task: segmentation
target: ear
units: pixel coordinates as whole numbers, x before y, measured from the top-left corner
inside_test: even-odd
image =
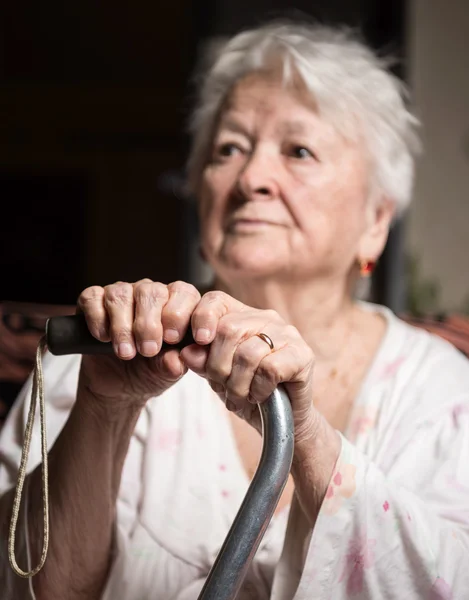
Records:
[[[368,222],[360,240],[358,250],[358,259],[366,260],[376,262],[382,253],[386,244],[389,232],[395,213],[396,206],[394,202],[384,197],[381,201],[375,203],[371,203],[368,212]]]

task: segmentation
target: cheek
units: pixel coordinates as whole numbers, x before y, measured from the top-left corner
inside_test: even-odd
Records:
[[[327,169],[319,170],[312,177],[302,179],[301,184],[297,180],[295,186],[289,187],[293,193],[289,194],[288,201],[292,213],[299,227],[304,233],[310,246],[316,250],[339,252],[341,248],[346,252],[354,251],[354,247],[363,231],[366,220],[367,190],[363,173],[352,166],[343,165],[339,170],[333,166]]]
[[[220,177],[218,173],[214,173],[212,168],[208,167],[204,173],[198,195],[198,209],[201,233],[205,241],[212,245],[216,238],[220,236],[223,228],[223,220],[229,194],[229,188],[226,183],[226,177]]]
[[[208,166],[204,171],[201,183],[200,197],[201,199],[202,209],[206,212],[216,209],[219,210],[225,207],[231,190],[236,180],[234,169],[226,166]]]

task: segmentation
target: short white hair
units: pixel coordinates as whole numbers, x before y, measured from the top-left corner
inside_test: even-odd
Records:
[[[407,208],[411,198],[414,175],[414,158],[421,148],[416,131],[419,122],[406,107],[407,91],[402,81],[389,71],[390,61],[380,57],[363,42],[357,34],[346,28],[276,21],[238,34],[212,50],[211,65],[200,78],[197,101],[190,123],[192,142],[188,163],[189,186],[195,192],[201,173],[207,162],[217,123],[224,102],[235,84],[250,74],[272,71],[273,64],[280,71],[283,83],[287,85],[292,83],[294,77],[300,77],[315,103],[319,113],[329,119],[336,128],[347,136],[360,135],[365,141],[371,162],[371,187],[381,196],[393,201],[399,215]]]

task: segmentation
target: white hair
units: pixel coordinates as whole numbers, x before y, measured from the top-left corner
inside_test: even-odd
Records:
[[[249,74],[267,72],[280,68],[283,85],[293,84],[298,75],[314,101],[319,113],[330,119],[332,124],[346,136],[363,136],[371,162],[371,187],[378,195],[394,202],[398,215],[406,209],[411,199],[414,173],[414,158],[420,147],[416,129],[419,123],[406,107],[407,91],[402,81],[389,71],[390,62],[379,57],[355,34],[348,29],[277,21],[238,34],[212,50],[211,65],[200,79],[197,103],[191,119],[192,146],[188,162],[189,185],[194,190],[208,159],[213,136],[223,104],[235,84]]]

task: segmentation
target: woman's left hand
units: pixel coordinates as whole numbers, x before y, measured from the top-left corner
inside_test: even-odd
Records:
[[[255,309],[244,304],[223,292],[211,291],[203,296],[192,315],[192,327],[194,338],[198,344],[187,347],[181,353],[181,358],[190,369],[207,379],[212,388],[226,403],[227,408],[235,412],[259,430],[260,420],[256,404],[266,401],[279,383],[284,383],[292,405],[295,428],[296,443],[313,435],[318,417],[313,405],[312,379],[314,363],[314,354],[295,327],[289,325],[273,310]],[[273,341],[274,348],[258,336],[259,332],[264,333]]]

